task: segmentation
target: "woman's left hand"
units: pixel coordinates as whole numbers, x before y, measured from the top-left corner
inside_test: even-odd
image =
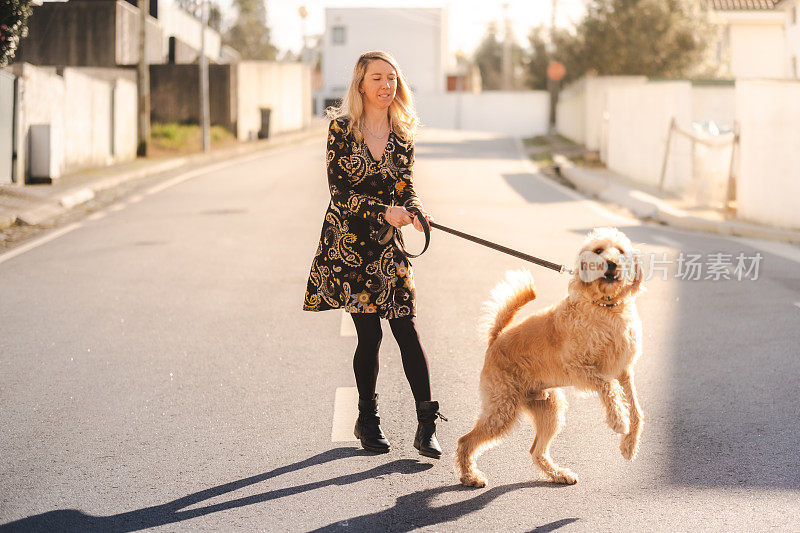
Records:
[[[418,231],[422,232],[424,231],[421,223],[418,219],[418,216],[415,214],[413,221],[413,225]],[[434,217],[427,213],[423,213],[423,215],[428,222],[429,223],[435,221]]]

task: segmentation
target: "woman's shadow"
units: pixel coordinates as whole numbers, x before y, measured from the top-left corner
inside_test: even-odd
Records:
[[[433,465],[409,459],[395,460],[358,473],[346,474],[329,479],[271,491],[192,509],[184,509],[200,502],[291,472],[341,459],[371,454],[360,449],[349,447],[340,447],[323,452],[307,459],[260,474],[193,493],[167,503],[109,516],[92,516],[75,509],[65,509],[50,511],[0,525],[0,531],[51,531],[118,532],[135,531],[178,522],[221,511],[269,501],[333,485],[346,485],[388,474],[415,474],[430,469]],[[447,512],[438,519],[427,523],[448,521],[482,507],[501,493],[531,485],[531,482],[494,488],[482,493],[479,497],[447,507]],[[410,505],[419,505],[424,507],[435,494],[456,489],[452,486],[439,489],[431,489],[400,497],[394,509],[402,511]],[[381,513],[355,518],[349,523],[369,529],[383,521]],[[337,528],[338,522],[323,529]]]

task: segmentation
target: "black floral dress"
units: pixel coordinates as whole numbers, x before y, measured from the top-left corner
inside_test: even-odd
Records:
[[[384,212],[389,205],[422,206],[413,189],[414,144],[391,132],[380,160],[375,160],[364,141],[357,142],[351,134],[346,134],[347,118],[331,120],[327,142],[327,172],[331,200],[325,215],[318,247],[310,269],[302,310],[319,311],[342,308],[351,313],[377,313],[382,318],[390,319],[416,315],[415,285],[410,261],[398,249],[392,240],[383,246],[371,234],[385,223]]]

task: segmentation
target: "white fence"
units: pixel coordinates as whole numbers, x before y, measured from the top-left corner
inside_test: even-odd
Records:
[[[415,102],[420,119],[424,126],[439,128],[492,132],[525,137],[545,134],[548,130],[549,96],[546,91],[488,91],[480,93],[457,92],[433,94],[429,93],[415,94]]]
[[[740,127],[740,168],[737,184],[738,215],[744,219],[786,228],[800,228],[800,81],[747,80],[736,82],[736,114]]]

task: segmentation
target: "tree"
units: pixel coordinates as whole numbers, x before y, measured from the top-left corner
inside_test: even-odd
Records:
[[[482,89],[487,90],[498,90],[502,88],[503,80],[502,64],[503,60],[503,42],[498,39],[496,23],[490,23],[482,41],[476,49],[474,55],[474,61],[479,68],[482,80]],[[524,49],[512,38],[511,47],[511,55],[512,89],[518,89],[519,85],[514,74],[518,67],[522,65],[524,58]]]
[[[270,31],[266,23],[267,17],[265,4],[264,0],[234,0],[234,4],[238,10],[238,14],[235,23],[224,36],[223,42],[240,52],[243,59],[274,60],[277,54],[277,48],[270,43]]]
[[[643,75],[651,77],[679,78],[701,73],[705,52],[709,43],[714,37],[714,30],[709,22],[705,3],[686,0],[589,0],[586,17],[579,23],[574,33],[562,29],[555,32],[553,53],[548,55],[542,30],[535,31],[530,38],[532,52],[528,64],[528,84],[533,87],[541,87],[547,63],[552,59],[564,62],[567,72],[565,82],[587,74],[606,75]]]
[[[3,0],[0,6],[0,67],[5,66],[13,59],[20,40],[28,35],[27,21],[32,13],[31,0]]]

